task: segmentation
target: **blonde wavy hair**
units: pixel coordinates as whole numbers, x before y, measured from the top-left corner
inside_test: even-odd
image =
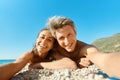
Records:
[[[66,25],[70,25],[73,29],[75,32],[76,34],[76,28],[74,22],[70,19],[66,17],[60,16],[54,16],[50,18],[49,17],[47,24],[46,23],[47,26],[50,30],[53,36],[56,38],[56,36],[55,31],[60,28],[64,27]]]

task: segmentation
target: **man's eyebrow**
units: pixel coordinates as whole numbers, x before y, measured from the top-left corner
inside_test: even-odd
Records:
[[[47,36],[44,34],[42,34],[42,36]]]

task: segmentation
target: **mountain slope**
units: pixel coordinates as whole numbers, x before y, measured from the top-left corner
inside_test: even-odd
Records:
[[[103,52],[120,52],[120,33],[113,35],[109,37],[103,38],[98,39],[93,42],[92,44],[94,45]]]

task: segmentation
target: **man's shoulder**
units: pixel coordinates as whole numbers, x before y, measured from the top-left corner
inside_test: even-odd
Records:
[[[94,45],[86,43],[79,40],[77,40],[77,47],[82,48],[86,47],[87,46],[91,47],[90,46],[92,47]]]
[[[78,40],[77,39],[77,43],[79,44],[88,45],[86,46],[91,45],[93,44],[89,44],[85,42]]]
[[[77,45],[85,46],[90,44],[88,44],[82,41],[78,40],[77,41]]]

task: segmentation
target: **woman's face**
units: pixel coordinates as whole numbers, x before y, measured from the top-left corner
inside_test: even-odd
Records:
[[[47,55],[47,53],[53,46],[54,42],[54,38],[50,32],[49,30],[44,30],[41,32],[40,33],[36,41],[36,47],[40,57],[41,56]]]

